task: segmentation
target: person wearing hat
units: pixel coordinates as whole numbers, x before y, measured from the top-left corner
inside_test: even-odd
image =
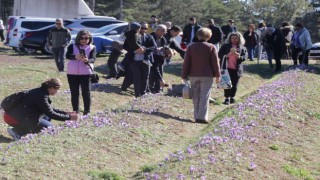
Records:
[[[189,24],[184,27],[183,32],[182,42],[186,44],[189,44],[194,41],[194,38],[196,38],[196,34],[197,32],[201,27],[201,26],[197,24],[196,19],[195,17],[191,17],[190,19],[189,17]]]
[[[158,17],[156,15],[152,15],[151,18],[151,23],[150,21],[149,26],[147,30],[147,33],[150,34],[153,32],[154,32],[155,29],[158,24]]]
[[[54,119],[62,121],[69,120],[77,120],[79,115],[75,112],[67,112],[53,108],[49,96],[53,96],[57,94],[62,85],[61,81],[56,78],[52,78],[43,82],[40,87],[33,89],[29,90],[19,103],[5,112],[3,118],[6,123],[13,128],[8,128],[7,130],[9,134],[16,140],[29,133],[38,133],[43,129],[52,126],[50,119]]]
[[[221,28],[218,26],[216,26],[213,19],[209,19],[207,20],[208,26],[208,28],[211,30],[212,34],[212,35],[209,41],[210,43],[214,44],[217,49],[218,51],[220,47],[220,45],[222,42],[223,38],[223,34]]]
[[[312,49],[312,44],[311,37],[309,32],[301,23],[297,23],[295,26],[295,32],[293,36],[292,47],[292,58],[295,66],[296,64],[297,66],[297,59],[299,59],[299,64],[303,64],[308,65],[308,58],[310,51],[311,47]]]
[[[228,21],[228,25],[222,26],[221,31],[222,29],[223,35],[223,40],[226,40],[229,34],[233,32],[237,32],[237,29],[235,25],[234,27],[234,21],[233,19],[229,19]]]

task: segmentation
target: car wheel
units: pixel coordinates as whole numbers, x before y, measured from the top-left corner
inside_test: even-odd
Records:
[[[52,53],[52,51],[48,44],[49,43],[45,43],[42,48],[42,53],[46,55],[51,55]]]
[[[35,49],[27,48],[23,48],[23,52],[24,51],[28,54],[32,54],[36,52],[36,50]]]

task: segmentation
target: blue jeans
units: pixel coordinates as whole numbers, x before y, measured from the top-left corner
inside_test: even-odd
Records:
[[[39,123],[35,125],[27,124],[21,124],[14,126],[13,127],[14,131],[20,136],[23,136],[29,133],[37,133],[41,132],[42,129],[47,128],[53,125],[52,124],[50,121],[51,120],[50,118],[46,116],[42,116],[39,120]]]
[[[52,48],[53,57],[54,57],[58,71],[64,71],[64,62],[65,52],[65,48],[63,47],[60,47],[56,48]]]
[[[252,61],[253,61],[255,50],[255,46],[246,46],[248,52],[248,56],[251,62]]]

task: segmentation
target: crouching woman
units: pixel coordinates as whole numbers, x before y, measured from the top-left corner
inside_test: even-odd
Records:
[[[186,52],[185,59],[183,65],[182,78],[185,82],[189,78],[191,82],[191,86],[192,96],[194,107],[194,117],[196,122],[201,123],[208,123],[208,117],[209,99],[211,92],[211,88],[215,77],[216,83],[219,83],[220,79],[219,65],[219,61],[218,57],[217,50],[214,45],[206,42],[210,39],[212,34],[210,29],[206,28],[202,28],[198,30],[197,35],[199,42],[196,42],[189,46]]]
[[[59,79],[51,78],[41,84],[41,87],[29,90],[27,94],[21,99],[19,103],[4,113],[4,121],[13,128],[8,128],[8,133],[16,140],[25,135],[29,133],[36,133],[40,132],[44,128],[46,128],[52,125],[50,121],[52,119],[63,121],[68,120],[78,120],[78,114],[74,112],[67,112],[53,108],[51,105],[51,101],[49,97],[55,95],[58,91],[62,85]]]

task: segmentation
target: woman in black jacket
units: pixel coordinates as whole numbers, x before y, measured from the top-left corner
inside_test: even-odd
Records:
[[[247,48],[248,54],[250,61],[253,61],[255,50],[258,43],[258,36],[256,32],[255,31],[255,26],[253,24],[249,24],[248,29],[249,30],[245,32],[243,36],[245,41],[245,47]]]
[[[51,126],[50,119],[54,119],[62,121],[69,120],[78,120],[78,114],[74,112],[66,112],[61,110],[55,109],[51,106],[51,101],[49,97],[51,95],[55,95],[58,91],[62,85],[59,79],[51,78],[41,84],[41,87],[29,90],[25,97],[14,107],[4,113],[4,121],[9,125],[13,127],[8,129],[8,133],[16,140],[25,135],[29,133],[38,133],[44,128]]]
[[[234,98],[236,94],[238,81],[242,75],[243,71],[242,73],[243,67],[242,62],[245,61],[247,52],[245,47],[243,46],[245,42],[241,33],[237,32],[234,32],[229,34],[227,39],[225,43],[220,49],[218,55],[220,60],[220,64],[222,68],[227,68],[231,79],[232,84],[232,88],[230,89],[225,89],[224,92],[225,99],[224,104],[228,105],[231,103],[235,103],[235,99]],[[228,66],[226,67],[226,63],[222,64],[223,59],[224,57],[226,58],[225,62],[228,62]]]

